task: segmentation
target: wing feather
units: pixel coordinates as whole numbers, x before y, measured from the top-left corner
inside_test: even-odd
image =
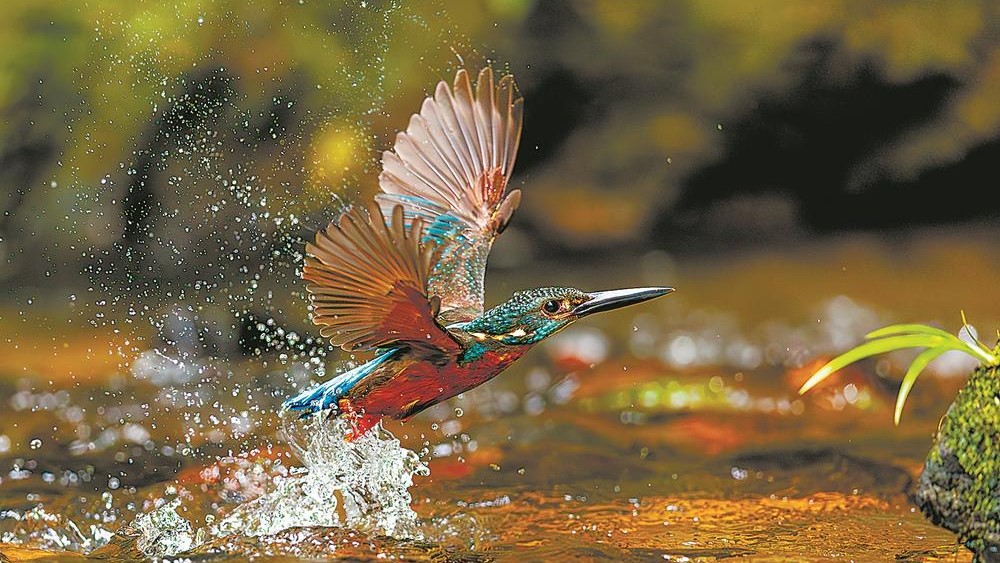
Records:
[[[432,99],[428,98],[423,105],[423,115],[417,114],[412,117],[411,124],[415,125],[413,129],[415,140],[421,145],[432,149],[437,161],[442,164],[441,168],[447,172],[447,184],[454,186],[462,185],[463,181],[468,175],[465,165],[454,153],[454,146],[442,128],[440,120],[437,116],[435,107]]]
[[[474,180],[474,167],[463,138],[460,137],[461,129],[453,122],[454,114],[450,104],[451,96],[446,83],[442,81],[438,85],[434,98],[425,99],[424,110],[421,114],[425,119],[437,145],[451,157],[452,162],[456,163],[461,170],[461,179],[454,186],[463,186]]]
[[[500,113],[495,110],[495,100],[496,94],[492,69],[486,67],[479,75],[477,81],[477,89],[478,95],[475,100],[475,106],[478,112],[477,120],[484,125],[481,130],[481,156],[484,157],[483,168],[488,170],[494,163],[500,162],[499,151],[503,148],[501,132]]]
[[[459,71],[456,75],[454,86],[454,92],[446,89],[446,109],[452,110],[442,112],[442,116],[446,118],[451,126],[461,134],[461,139],[464,144],[465,154],[469,159],[471,175],[467,180],[474,181],[481,167],[480,150],[476,128],[476,122],[471,110],[472,96],[468,73]],[[458,154],[463,155],[460,150]]]
[[[358,208],[347,211],[339,220],[318,233],[314,243],[306,244],[307,256],[303,273],[313,306],[313,322],[321,327],[320,334],[346,350],[369,349],[396,346],[407,346],[429,354],[457,354],[462,348],[451,334],[436,321],[439,305],[437,299],[428,298],[427,289],[432,250],[422,243],[423,220],[418,218],[407,223],[402,205],[391,209],[391,221],[387,224],[378,207],[366,212]]]
[[[519,144],[523,114],[523,102],[517,94],[513,78],[506,74],[496,83],[492,69],[487,67],[478,74],[474,90],[469,74],[460,69],[451,86],[442,81],[422,104],[420,112],[412,116],[406,130],[397,135],[393,151],[383,153],[383,170],[379,179],[383,193],[376,197],[384,213],[401,204],[408,225],[425,224],[423,238],[435,252],[428,278],[428,295],[440,297],[443,318],[453,321],[469,319],[483,312],[483,280],[488,255],[494,239],[503,230],[520,201],[519,190],[507,191]]]

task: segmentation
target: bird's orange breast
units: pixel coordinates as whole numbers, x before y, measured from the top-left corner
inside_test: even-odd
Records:
[[[489,351],[474,361],[465,363],[452,360],[442,366],[425,361],[413,362],[383,383],[368,389],[363,395],[348,398],[350,405],[356,413],[366,417],[386,417],[405,419],[431,406],[482,384],[500,373],[527,351],[528,347],[508,346],[501,350]]]

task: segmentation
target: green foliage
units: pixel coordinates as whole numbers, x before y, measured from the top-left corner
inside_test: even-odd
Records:
[[[880,354],[908,348],[928,348],[912,362],[903,379],[897,398],[894,414],[894,421],[898,425],[906,399],[917,378],[930,362],[945,352],[952,350],[964,352],[977,359],[985,366],[1000,366],[1000,356],[979,342],[969,343],[946,331],[925,325],[913,324],[896,324],[879,329],[866,335],[868,341],[834,358],[812,375],[800,388],[799,394],[805,393],[837,371],[857,361]],[[967,324],[962,325],[971,334]]]
[[[928,455],[915,494],[915,500],[925,515],[935,523],[956,533],[964,544],[977,555],[977,560],[994,560],[988,557],[990,549],[1000,544],[1000,499],[997,476],[1000,472],[1000,375],[998,367],[979,366],[971,375],[942,420],[933,447]]]

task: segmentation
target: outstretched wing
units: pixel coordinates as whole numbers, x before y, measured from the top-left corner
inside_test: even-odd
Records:
[[[492,69],[486,68],[480,72],[474,94],[468,72],[458,71],[452,88],[440,81],[433,96],[425,99],[419,113],[412,116],[406,131],[397,135],[393,151],[384,151],[379,181],[383,193],[376,197],[384,212],[398,205],[404,206],[406,219],[411,225],[420,219],[427,224],[423,237],[433,245],[434,257],[428,288],[429,294],[441,298],[441,320],[451,322],[471,319],[483,313],[484,277],[487,259],[494,238],[505,228],[520,200],[520,190],[506,191],[518,148],[522,122],[523,100],[516,95],[513,78],[505,74],[495,86]]]
[[[355,207],[343,214],[338,223],[332,223],[324,230],[317,233],[315,244],[306,244],[307,256],[303,273],[313,306],[313,322],[321,327],[320,334],[346,350],[399,346],[407,346],[431,354],[457,354],[462,348],[448,331],[440,326],[435,319],[439,306],[437,298],[428,298],[427,285],[432,250],[421,242],[423,221],[417,217],[407,228],[402,206],[391,209],[391,222],[389,226],[377,207],[368,212]]]

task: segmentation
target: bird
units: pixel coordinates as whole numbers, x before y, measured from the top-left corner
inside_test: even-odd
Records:
[[[403,420],[494,378],[538,343],[584,317],[673,293],[672,287],[646,287],[588,292],[571,287],[543,287],[516,292],[507,300],[487,310],[484,306],[484,278],[488,256],[495,238],[504,231],[520,201],[521,189],[510,189],[510,178],[519,146],[523,115],[523,100],[510,73],[496,81],[488,65],[479,72],[474,85],[468,70],[459,69],[451,86],[442,80],[395,139],[393,149],[382,153],[379,192],[368,205],[353,205],[307,243],[302,273],[311,304],[311,316],[322,337],[349,352],[372,351],[375,358],[285,400],[282,408],[303,417],[328,411],[349,421],[348,440],[359,438],[384,418]]]

